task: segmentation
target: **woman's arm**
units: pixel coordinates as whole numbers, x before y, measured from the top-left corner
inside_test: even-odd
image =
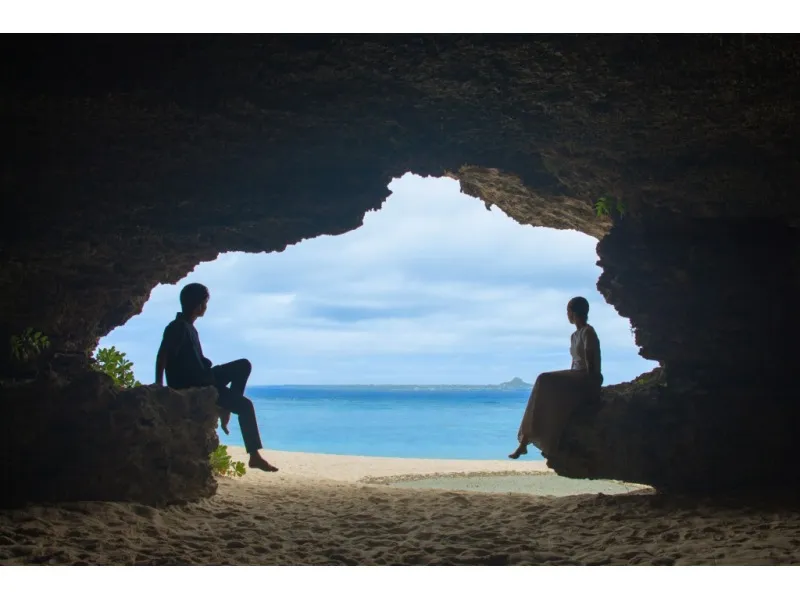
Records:
[[[599,373],[598,354],[597,349],[600,344],[595,331],[592,326],[587,326],[584,335],[584,350],[586,367],[588,373]]]

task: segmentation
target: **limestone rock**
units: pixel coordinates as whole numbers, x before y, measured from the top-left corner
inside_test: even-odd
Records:
[[[17,505],[25,501],[125,500],[154,505],[176,503],[211,496],[217,488],[207,457],[218,445],[216,433],[216,391],[212,389],[177,391],[164,387],[144,386],[122,391],[105,374],[87,372],[74,380],[39,380],[4,389],[3,412],[0,427],[3,449],[0,470],[3,486],[0,501],[3,505]]]
[[[800,487],[800,475],[795,467],[786,467],[796,444],[795,425],[799,409],[789,406],[794,395],[790,388],[774,388],[771,396],[758,395],[756,389],[720,383],[713,392],[694,385],[689,388],[660,368],[627,383],[604,387],[600,402],[586,404],[575,412],[566,429],[558,450],[548,457],[548,465],[561,475],[584,479],[615,479],[651,485],[663,491],[706,494],[761,491],[766,492]]]

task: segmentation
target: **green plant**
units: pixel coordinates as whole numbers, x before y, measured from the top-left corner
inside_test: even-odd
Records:
[[[632,381],[637,385],[642,386],[655,384],[662,387],[667,387],[665,369],[659,365],[659,367],[650,372],[642,374]]]
[[[10,339],[11,351],[12,355],[18,362],[25,363],[37,356],[50,346],[49,338],[39,331],[35,331],[30,326],[19,335],[13,335]]]
[[[621,199],[608,196],[603,196],[598,199],[594,206],[597,217],[605,216],[610,217],[617,215],[620,217],[624,216],[626,211],[626,207],[624,203]]]
[[[219,445],[209,456],[213,472],[218,476],[241,477],[245,475],[246,471],[244,462],[239,461],[233,461],[231,456],[228,453],[228,447],[225,445]]]
[[[96,370],[104,373],[111,377],[116,384],[124,388],[133,388],[141,385],[135,378],[132,370],[133,364],[126,357],[125,353],[118,350],[113,346],[109,348],[99,349],[95,356],[96,362],[94,366]]]

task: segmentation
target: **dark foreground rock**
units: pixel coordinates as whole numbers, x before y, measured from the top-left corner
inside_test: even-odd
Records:
[[[25,502],[75,501],[81,500],[132,501],[155,506],[183,502],[213,495],[217,485],[210,468],[208,456],[219,443],[214,429],[216,421],[216,390],[201,389],[179,392],[165,387],[143,386],[128,390],[118,389],[106,375],[87,371],[83,376],[68,382],[53,377],[3,389],[3,414],[0,433],[4,447],[0,461],[0,475],[3,490],[0,496],[1,506],[17,506]]]
[[[623,480],[651,485],[662,491],[707,494],[727,493],[782,492],[800,487],[798,468],[785,466],[797,445],[796,433],[797,407],[790,407],[792,385],[776,384],[770,393],[762,394],[752,387],[719,381],[717,388],[724,388],[722,392],[712,394],[696,383],[681,383],[679,378],[658,368],[630,382],[604,387],[600,402],[585,405],[575,413],[565,432],[558,450],[548,457],[548,465],[561,475],[574,478]]]

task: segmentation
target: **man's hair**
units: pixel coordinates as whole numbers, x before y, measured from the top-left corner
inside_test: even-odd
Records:
[[[568,306],[575,314],[579,316],[584,320],[588,319],[589,308],[589,304],[587,300],[583,297],[578,296],[573,298],[569,301]]]
[[[181,290],[180,297],[182,312],[186,314],[190,314],[210,296],[208,288],[202,284],[196,283],[190,283]]]

